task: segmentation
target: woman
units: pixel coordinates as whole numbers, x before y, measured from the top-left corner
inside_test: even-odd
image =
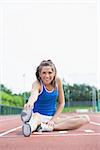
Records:
[[[61,79],[58,76],[57,78],[57,73],[56,68],[54,64],[51,60],[44,61],[43,60],[37,68],[36,73],[37,80],[32,84],[32,87],[31,94],[27,103],[25,104],[24,109],[21,115],[21,118],[24,123],[23,128],[22,126],[22,131],[25,137],[26,136],[30,136],[33,131],[42,131],[65,130],[76,129],[87,123],[89,123],[90,118],[86,115],[71,116],[71,117],[68,116],[64,118],[63,119],[60,115],[63,109],[65,104],[64,95]],[[57,107],[56,109],[56,102],[58,98],[58,102]]]

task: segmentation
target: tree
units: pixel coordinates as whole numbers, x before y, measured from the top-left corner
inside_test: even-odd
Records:
[[[0,84],[0,90],[5,92],[9,94],[12,94],[12,91],[4,86],[3,84]]]

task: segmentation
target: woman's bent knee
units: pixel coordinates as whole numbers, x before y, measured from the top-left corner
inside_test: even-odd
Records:
[[[36,119],[40,122],[41,122],[41,118],[39,113],[37,112],[35,113],[33,113],[33,120],[35,118]]]
[[[87,115],[85,116],[86,118],[87,123],[90,123],[90,117]]]
[[[90,123],[90,117],[87,115],[82,115],[81,117],[83,118],[85,124],[86,123]]]

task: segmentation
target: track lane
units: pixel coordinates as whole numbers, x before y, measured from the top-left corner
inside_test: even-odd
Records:
[[[21,125],[22,125],[21,118],[20,120],[20,115],[18,116],[6,116],[0,117],[0,134],[9,130],[13,128],[15,128]]]
[[[91,150],[99,150],[100,148],[100,141],[99,143],[100,135],[100,128],[99,124],[97,126],[97,122],[98,124],[99,122],[100,114],[99,115],[91,114],[90,113],[91,121],[96,123],[96,124],[88,124],[84,126],[79,129],[71,131],[66,132],[68,133],[63,133],[61,134],[57,132],[44,133],[40,134],[35,133],[28,137],[27,138],[22,135],[21,128],[20,128],[1,137],[0,138],[0,146],[1,150],[14,150],[12,149],[19,150],[23,150],[21,149],[28,150],[26,149],[33,150],[52,150],[64,150],[68,149],[75,150],[86,150],[84,149]],[[4,122],[2,125],[6,124],[5,125],[7,131],[8,126],[11,127],[8,124],[12,125],[12,129],[22,124],[19,116],[18,118],[12,119],[8,121],[2,121],[7,123],[5,124]],[[4,125],[2,128],[3,129]],[[93,131],[95,132],[90,132]],[[1,125],[1,121],[0,123]]]

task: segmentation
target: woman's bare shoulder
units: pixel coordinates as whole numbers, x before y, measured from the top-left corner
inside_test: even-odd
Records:
[[[59,83],[63,82],[62,81],[61,78],[57,76],[56,78],[56,82]]]
[[[62,85],[62,81],[60,77],[56,77],[56,82],[58,86],[58,87]]]

